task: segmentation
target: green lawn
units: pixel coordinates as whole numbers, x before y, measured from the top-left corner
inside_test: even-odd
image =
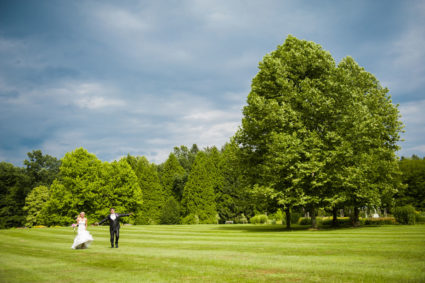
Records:
[[[205,282],[277,282],[310,281],[337,282],[425,282],[425,225],[369,227],[311,231],[299,228],[292,231],[286,231],[279,225],[195,225],[191,226],[124,226],[121,230],[120,249],[109,249],[109,227],[89,227],[95,240],[88,250],[71,250],[74,234],[72,228],[44,228],[0,230],[0,282],[176,282],[180,281]]]

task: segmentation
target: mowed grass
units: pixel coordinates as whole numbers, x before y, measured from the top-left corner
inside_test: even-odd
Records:
[[[44,228],[0,230],[0,282],[200,282],[290,282],[299,281],[344,282],[425,282],[425,225],[369,227],[311,231],[300,227],[288,232],[279,225],[201,225],[185,226],[125,226],[121,228],[120,246],[117,250],[109,248],[109,227],[88,227],[95,240],[88,250],[71,250],[74,234],[72,228]]]

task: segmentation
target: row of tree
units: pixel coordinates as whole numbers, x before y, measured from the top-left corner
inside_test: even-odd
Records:
[[[112,206],[122,212],[133,212],[130,222],[138,224],[207,223],[223,222],[227,220],[242,221],[259,213],[273,213],[282,208],[286,215],[286,225],[290,226],[291,212],[308,211],[314,227],[318,209],[325,210],[336,218],[338,210],[346,208],[352,212],[353,225],[358,224],[360,207],[382,207],[389,211],[397,205],[413,204],[417,209],[425,209],[425,161],[417,157],[398,159],[396,155],[402,127],[397,106],[392,103],[387,89],[382,87],[374,76],[363,69],[350,57],[345,58],[337,65],[330,54],[316,44],[289,36],[283,45],[265,56],[254,79],[243,113],[242,125],[233,138],[220,150],[215,147],[200,150],[196,145],[176,147],[165,162],[159,165],[152,164],[144,157],[129,156],[113,162],[102,162],[94,155],[81,148],[67,154],[60,160],[37,151],[29,153],[23,169],[4,162],[0,163],[1,200],[0,207],[0,227],[27,225],[62,225],[71,223],[79,211],[85,211],[93,222],[104,217]]]
[[[80,211],[85,211],[89,216],[91,222],[95,222],[107,215],[109,208],[114,206],[118,211],[135,212],[129,222],[138,224],[219,223],[230,220],[236,223],[245,221],[256,214],[272,213],[285,208],[273,196],[272,192],[258,186],[250,187],[242,172],[243,168],[238,160],[238,146],[234,143],[228,143],[220,151],[213,147],[200,151],[195,144],[190,150],[186,146],[176,147],[165,162],[159,165],[152,164],[144,157],[128,156],[112,163],[102,162],[94,155],[81,148],[66,154],[60,161],[38,150],[28,153],[28,159],[24,161],[25,167],[17,167],[7,162],[0,162],[0,198],[1,228],[40,225],[67,225],[73,222]],[[394,206],[413,205],[419,210],[425,209],[425,160],[413,155],[411,158],[402,158],[399,162],[402,186],[385,204],[390,211]],[[292,206],[291,211],[304,212],[309,208],[304,205]],[[323,206],[329,213],[333,211],[331,206]]]
[[[201,150],[194,144],[190,150],[185,146],[177,147],[163,164],[157,165],[151,163],[144,157],[135,157],[130,155],[118,161],[110,162],[102,162],[93,154],[82,148],[67,153],[60,161],[38,150],[28,153],[29,159],[25,161],[26,168],[17,167],[5,162],[0,162],[0,174],[2,201],[0,210],[3,221],[1,227],[45,225],[66,225],[72,223],[80,211],[85,211],[89,216],[91,222],[96,222],[107,214],[111,206],[118,211],[130,211],[135,213],[130,219],[130,223],[141,224],[215,223],[235,218],[245,213],[254,214],[253,206],[248,199],[250,194],[242,192],[243,187],[239,185],[240,174],[236,171],[235,148],[228,144],[220,151],[214,147]]]

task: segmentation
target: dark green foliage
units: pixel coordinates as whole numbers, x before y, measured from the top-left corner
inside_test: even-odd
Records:
[[[193,144],[190,150],[185,146],[183,145],[179,147],[174,147],[174,154],[177,158],[182,167],[186,170],[187,174],[189,174],[195,161],[197,153],[199,152],[198,146],[195,144]]]
[[[156,167],[154,164],[150,164],[148,160],[144,157],[135,157],[128,155],[125,159],[130,165],[137,177],[139,186],[143,195],[143,204],[140,209],[135,221],[135,224],[160,224],[161,210],[164,204],[164,194],[162,186],[159,179]]]
[[[425,223],[425,212],[416,212],[416,223]]]
[[[412,225],[416,223],[416,213],[414,207],[410,205],[405,205],[407,206],[400,207],[396,207],[393,212],[394,216],[398,223],[403,224],[407,224]]]
[[[42,185],[46,186],[50,186],[55,178],[57,177],[59,172],[59,168],[61,164],[60,160],[56,158],[49,155],[43,155],[41,150],[34,150],[31,152],[27,153],[28,159],[23,161],[26,167],[26,171],[31,183],[32,188]]]
[[[0,229],[4,228],[22,226],[25,222],[25,213],[23,210],[25,203],[25,199],[27,195],[31,190],[31,181],[26,173],[25,169],[17,167],[10,163],[4,162],[0,162]]]
[[[180,218],[180,208],[179,203],[173,198],[175,197],[170,197],[162,208],[161,210],[161,214],[160,223],[163,224],[179,224],[181,219]]]
[[[411,158],[402,158],[399,163],[400,169],[402,172],[402,180],[403,184],[407,185],[404,189],[400,190],[396,197],[397,204],[401,206],[409,204],[412,205],[418,209],[425,209],[425,159],[421,159],[416,156],[412,156]]]
[[[179,162],[175,154],[171,153],[166,161],[163,165],[160,172],[160,178],[164,191],[164,196],[167,198],[173,196],[176,200],[181,201],[183,192],[184,186],[187,181],[188,174]]]
[[[208,223],[216,223],[216,211],[214,187],[214,178],[210,173],[209,162],[207,154],[203,152],[198,152],[192,169],[184,189],[182,201],[182,211],[184,216],[191,215],[197,215],[201,224]]]

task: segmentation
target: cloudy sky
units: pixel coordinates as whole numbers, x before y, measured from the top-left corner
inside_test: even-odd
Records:
[[[175,146],[197,144],[201,147],[215,145],[220,147],[233,135],[241,121],[241,112],[261,58],[283,43],[288,34],[320,44],[333,55],[337,63],[348,54],[389,88],[394,102],[398,104],[405,124],[404,141],[399,155],[425,155],[425,1],[267,1],[77,1],[46,1],[0,0],[0,160],[20,165],[30,150],[40,149],[45,153],[61,158],[66,152],[82,146],[106,162],[128,154],[146,156],[151,162],[162,163]]]

